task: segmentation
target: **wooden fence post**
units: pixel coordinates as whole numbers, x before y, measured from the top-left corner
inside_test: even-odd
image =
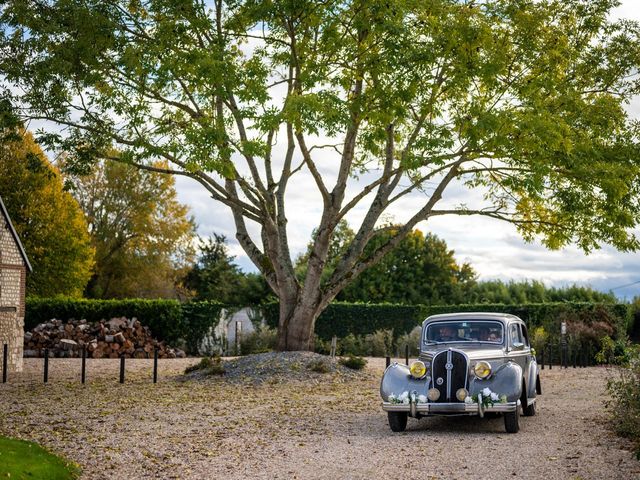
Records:
[[[157,383],[158,371],[158,349],[157,344],[154,348],[153,370],[153,384]]]
[[[48,383],[48,379],[49,361],[49,351],[46,347],[43,354],[45,355],[44,362],[44,383]]]
[[[120,357],[120,372],[119,383],[123,384],[125,381],[125,357],[123,353]]]
[[[87,346],[83,345],[82,350],[81,372],[81,383],[85,385],[86,379],[86,347]]]

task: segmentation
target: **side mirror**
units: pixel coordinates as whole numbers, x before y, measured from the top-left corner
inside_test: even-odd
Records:
[[[520,342],[514,342],[512,346],[512,350],[520,351],[525,349],[525,344]]]

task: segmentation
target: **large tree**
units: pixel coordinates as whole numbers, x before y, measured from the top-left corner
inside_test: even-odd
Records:
[[[279,349],[309,349],[316,317],[346,285],[402,241],[418,223],[441,215],[482,215],[514,223],[527,241],[537,238],[553,249],[574,242],[587,251],[605,241],[623,250],[639,247],[631,231],[639,222],[639,159],[636,127],[627,117],[623,106],[638,90],[639,43],[637,23],[608,20],[615,0],[367,0],[227,1],[223,0],[47,1],[9,0],[3,6],[0,71],[8,86],[4,93],[20,118],[43,119],[66,127],[62,133],[52,130],[44,138],[67,152],[79,163],[108,155],[113,146],[123,153],[117,159],[145,169],[191,177],[207,189],[213,199],[228,206],[235,222],[237,239],[280,299]],[[286,192],[296,175],[309,175],[323,205],[304,281],[296,279],[289,243]],[[355,237],[330,276],[323,278],[331,238],[340,220],[352,213],[358,220]],[[363,254],[385,212],[403,202],[406,221],[388,241],[367,255]],[[448,190],[477,189],[485,200],[469,205],[445,202]],[[169,162],[166,169],[151,165],[159,157]]]
[[[27,278],[27,295],[47,297],[58,295],[80,297],[91,275],[94,257],[86,221],[79,206],[70,193],[63,189],[63,181],[57,168],[50,164],[40,147],[35,143],[31,134],[21,129],[6,137],[0,144],[0,193],[34,270]]]
[[[68,178],[73,192],[86,216],[96,253],[96,265],[86,290],[87,296],[95,298],[173,298],[180,296],[182,280],[194,258],[195,225],[187,207],[178,201],[174,177],[141,170],[129,165],[115,162],[99,162],[88,172]]]

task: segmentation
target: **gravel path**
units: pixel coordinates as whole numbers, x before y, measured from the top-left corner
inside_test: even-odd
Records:
[[[231,383],[219,378],[184,381],[181,372],[196,359],[160,361],[160,384],[151,384],[150,361],[128,360],[126,385],[118,385],[118,360],[89,360],[88,385],[79,384],[79,359],[51,359],[50,384],[41,384],[42,360],[26,359],[25,372],[0,385],[0,434],[33,440],[80,464],[86,479],[182,478],[187,479],[302,479],[447,478],[616,479],[640,478],[640,464],[628,449],[629,445],[609,432],[602,409],[605,381],[610,372],[603,368],[542,371],[543,393],[536,417],[521,418],[520,434],[504,434],[503,419],[482,419],[469,417],[409,419],[407,432],[393,435],[379,406],[378,384],[385,360],[373,359],[365,372],[355,378],[333,373],[306,381],[267,381],[259,385]]]

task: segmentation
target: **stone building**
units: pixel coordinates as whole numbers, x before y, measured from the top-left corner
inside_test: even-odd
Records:
[[[31,272],[31,266],[22,245],[12,224],[5,206],[0,196],[0,367],[3,360],[3,345],[8,344],[8,371],[22,371],[25,305],[26,272]]]

